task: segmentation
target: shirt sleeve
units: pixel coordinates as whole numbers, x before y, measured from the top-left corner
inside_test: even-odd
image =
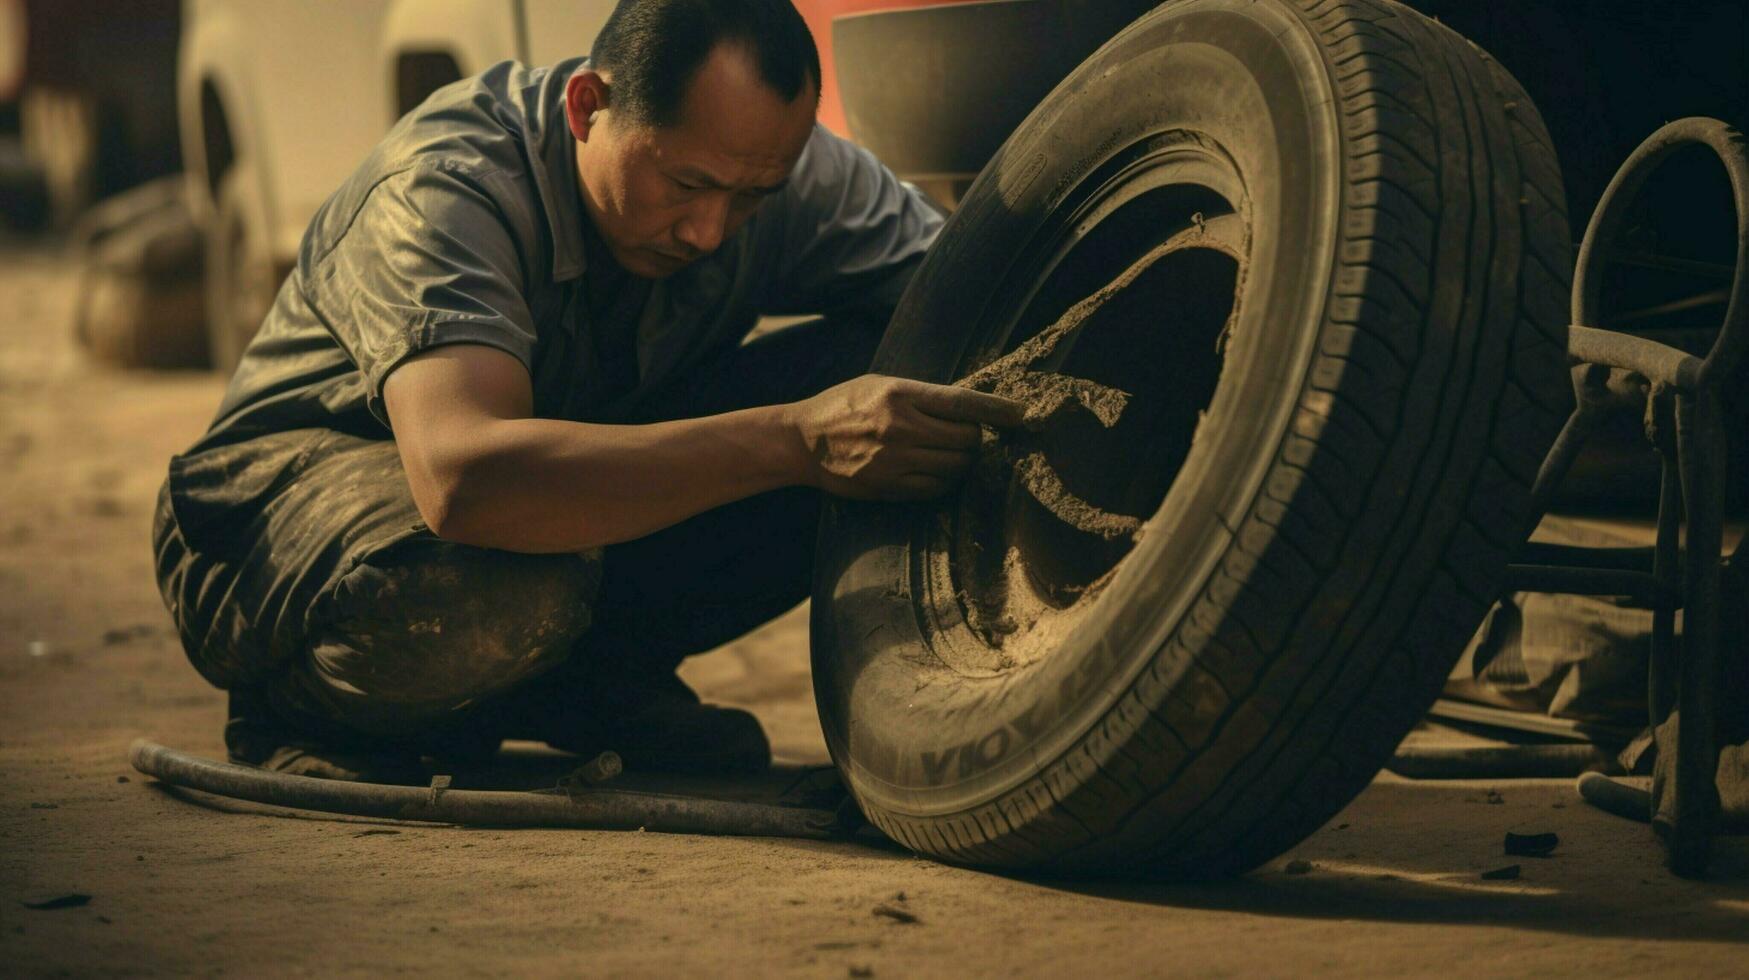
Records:
[[[862,309],[890,316],[912,273],[944,223],[941,214],[915,187],[902,182],[869,152],[817,126],[777,201],[771,234],[762,235],[761,264],[770,270],[760,312],[772,315],[819,314]]]
[[[389,373],[411,355],[445,344],[474,343],[502,349],[531,369],[536,333],[526,300],[523,265],[512,228],[484,187],[490,178],[472,178],[438,167],[418,167],[388,176],[372,189],[335,245],[313,263],[311,292],[319,316],[364,377],[368,409],[387,426],[382,390]]]

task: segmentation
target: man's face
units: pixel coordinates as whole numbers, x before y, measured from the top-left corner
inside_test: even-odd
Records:
[[[589,219],[617,262],[631,274],[662,279],[715,250],[751,216],[763,198],[781,188],[807,142],[813,126],[816,97],[812,82],[788,104],[761,80],[751,59],[738,45],[719,45],[694,74],[675,124],[665,127],[646,126],[615,116],[610,100],[580,130],[578,86],[589,84],[574,76],[569,107],[573,132],[581,134],[577,148],[579,178]]]

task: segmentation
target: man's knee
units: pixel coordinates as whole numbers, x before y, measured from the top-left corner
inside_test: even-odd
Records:
[[[321,623],[311,623],[309,664],[318,695],[335,711],[364,728],[388,731],[443,719],[532,677],[563,659],[588,626],[599,574],[596,565],[575,555],[526,555],[457,545],[431,538],[414,540],[354,567],[338,581]]]

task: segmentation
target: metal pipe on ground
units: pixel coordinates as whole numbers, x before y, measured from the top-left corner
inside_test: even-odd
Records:
[[[1610,754],[1591,744],[1544,744],[1530,745],[1469,747],[1425,746],[1401,746],[1385,767],[1394,774],[1413,779],[1488,779],[1568,777],[1587,771],[1620,772],[1620,766]]]
[[[451,790],[439,780],[429,787],[336,781],[284,774],[198,757],[141,738],[130,745],[130,762],[136,770],[172,785],[261,804],[346,815],[479,826],[633,830],[727,836],[763,836],[829,840],[848,839],[861,823],[850,803],[838,811],[627,790],[588,788],[568,792]]]

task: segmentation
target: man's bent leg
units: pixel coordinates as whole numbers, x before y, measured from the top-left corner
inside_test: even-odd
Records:
[[[253,718],[227,732],[234,755],[259,762],[275,738],[349,747],[395,745],[407,751],[454,744],[451,733],[463,729],[481,703],[560,662],[586,628],[597,579],[596,563],[574,555],[521,555],[441,541],[418,520],[394,444],[333,433],[323,436],[287,480],[239,524],[195,547],[186,541],[167,493],[162,500],[156,531],[160,584],[192,660],[213,683],[233,689],[233,704]],[[221,467],[247,463],[252,449],[248,443],[232,448],[238,458],[214,462]]]
[[[808,596],[823,494],[812,488],[792,487],[758,495],[708,511],[646,537],[606,548],[595,625],[582,644],[602,657],[640,659],[649,666],[672,670],[685,657],[726,643],[794,607]],[[755,406],[797,402],[866,372],[885,329],[883,320],[842,316],[810,321],[769,332],[733,349],[667,397],[657,397],[646,409],[647,421],[724,413]]]
[[[409,538],[360,562],[338,580],[311,634],[308,657],[289,672],[292,693],[310,713],[343,721],[346,726],[371,736],[398,739],[439,732],[466,718],[480,704],[554,666],[588,625],[591,577],[575,555],[528,555],[457,545],[426,534]]]
[[[754,719],[734,709],[697,708],[697,699],[673,674],[683,659],[729,642],[789,610],[808,596],[822,494],[811,488],[793,487],[754,496],[711,510],[644,537],[606,548],[594,623],[578,642],[576,655],[549,676],[506,699],[507,713],[525,721],[524,735],[572,749],[625,748],[628,764],[680,768],[723,771],[764,767],[770,750]],[[865,372],[883,330],[880,323],[822,320],[788,327],[738,347],[713,366],[686,377],[685,384],[646,403],[635,423],[701,416],[803,399]]]

